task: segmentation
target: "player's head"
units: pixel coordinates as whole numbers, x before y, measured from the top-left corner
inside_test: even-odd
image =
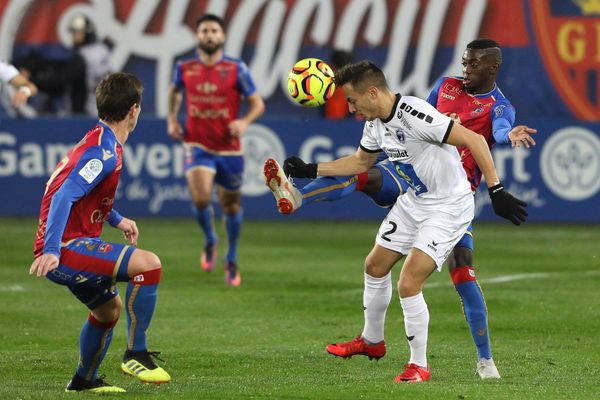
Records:
[[[213,14],[205,14],[197,20],[196,27],[196,31],[198,42],[198,46],[201,51],[210,55],[212,55],[223,47],[225,39],[225,21],[220,17]]]
[[[96,99],[99,118],[105,122],[110,123],[119,123],[123,121],[127,121],[128,132],[132,132],[136,125],[141,109],[141,103],[143,88],[142,82],[133,74],[119,72],[110,74],[103,78],[96,89]]]
[[[94,25],[87,16],[81,14],[77,14],[70,20],[69,25],[69,31],[71,35],[72,40],[75,47],[81,46],[85,44],[92,43],[96,41],[96,31]]]
[[[335,83],[337,87],[342,87],[349,105],[349,111],[365,117],[365,119],[370,120],[380,117],[380,102],[382,95],[389,91],[386,79],[380,68],[370,61],[364,60],[359,62],[345,65],[336,72],[335,79]]]
[[[502,56],[499,44],[493,40],[489,39],[476,39],[468,44],[462,58],[463,72],[463,78],[465,87],[469,93],[482,93],[489,90],[493,85],[496,79],[496,75],[502,62]]]

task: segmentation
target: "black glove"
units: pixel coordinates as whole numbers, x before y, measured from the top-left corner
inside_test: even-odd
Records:
[[[528,214],[525,208],[528,203],[516,198],[509,193],[505,191],[502,184],[500,183],[488,189],[494,211],[498,215],[509,220],[515,225],[519,225],[525,221]]]
[[[296,156],[292,156],[287,158],[284,162],[283,168],[285,175],[297,178],[304,178],[315,179],[317,176],[317,164],[313,163],[305,163],[303,160]]]

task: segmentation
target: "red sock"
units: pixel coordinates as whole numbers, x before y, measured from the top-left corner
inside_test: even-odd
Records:
[[[358,179],[356,187],[356,191],[362,191],[364,188],[368,180],[368,173],[366,170],[365,172],[358,174],[357,177]]]
[[[471,281],[477,281],[474,270],[472,266],[459,266],[450,272],[451,278],[455,286],[461,283]]]

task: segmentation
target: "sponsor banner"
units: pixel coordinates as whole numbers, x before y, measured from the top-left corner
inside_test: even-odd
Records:
[[[537,146],[530,150],[515,150],[506,145],[495,146],[493,153],[497,169],[505,185],[511,192],[529,203],[530,220],[541,222],[551,221],[600,223],[600,137],[596,124],[547,118],[522,122],[538,128]],[[331,160],[355,152],[361,136],[363,123],[349,119],[336,123],[316,117],[317,110],[307,110],[305,120],[264,120],[250,126],[243,140],[245,152],[245,182],[243,188],[243,205],[246,217],[254,219],[294,218],[309,219],[380,219],[387,213],[359,192],[337,202],[324,202],[301,208],[293,217],[278,215],[273,197],[264,184],[262,168],[265,159],[272,156],[281,162],[289,155],[295,154],[307,161],[318,162]],[[0,126],[0,190],[1,216],[37,216],[46,180],[69,148],[94,126],[95,121],[86,119],[39,119],[35,120],[4,120]],[[191,216],[190,205],[183,167],[184,152],[181,145],[168,139],[164,120],[143,118],[126,144],[123,157],[124,165],[116,201],[116,209],[127,216]],[[476,194],[476,211],[479,219],[498,221],[491,208],[486,191],[482,190]]]

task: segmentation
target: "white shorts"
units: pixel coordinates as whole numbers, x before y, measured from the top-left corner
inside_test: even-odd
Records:
[[[438,272],[452,250],[463,236],[474,217],[474,196],[470,193],[460,196],[441,200],[422,200],[409,193],[408,194],[400,196],[380,226],[376,239],[376,243],[383,247],[402,254],[407,255],[413,247],[420,249],[432,258],[436,262]]]

